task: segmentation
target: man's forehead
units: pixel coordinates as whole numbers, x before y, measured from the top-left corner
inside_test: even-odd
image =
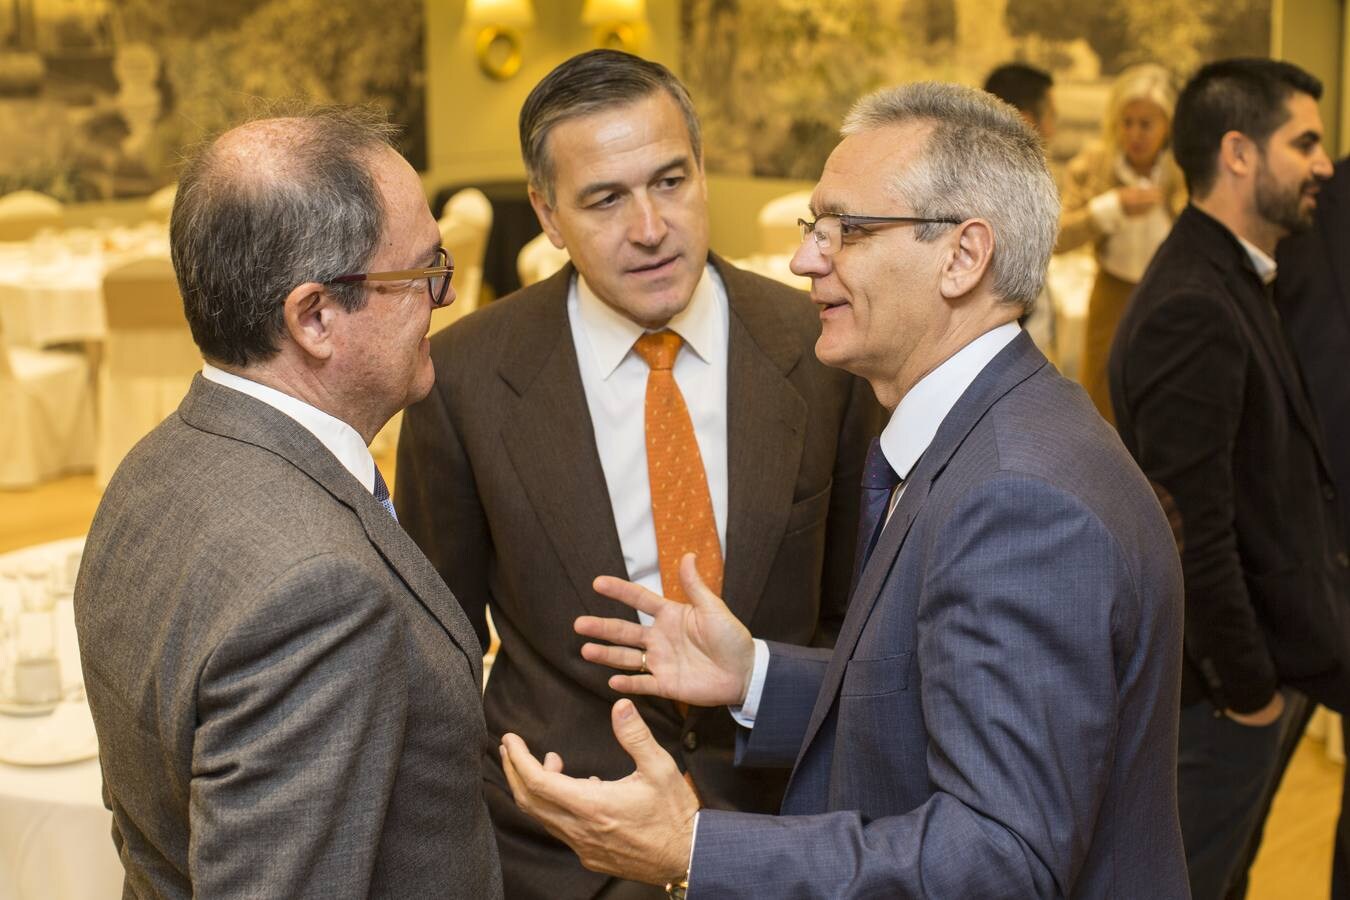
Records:
[[[911,169],[919,157],[925,140],[932,128],[925,123],[914,122],[872,129],[848,136],[836,148],[827,161],[820,180],[813,192],[811,206],[816,214],[835,212],[860,212],[860,202],[873,210],[883,203],[893,205],[900,201],[894,188]]]
[[[1317,101],[1310,95],[1296,91],[1285,101],[1286,119],[1276,131],[1298,134],[1311,130],[1320,136],[1323,130],[1323,126]]]

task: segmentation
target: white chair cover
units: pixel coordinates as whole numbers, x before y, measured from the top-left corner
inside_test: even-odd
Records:
[[[442,244],[454,260],[455,269],[452,284],[457,297],[452,305],[433,310],[430,332],[434,333],[474,310],[479,305],[482,286],[482,271],[488,236],[493,222],[493,210],[490,202],[484,193],[474,188],[467,188],[452,195],[445,204],[438,224],[442,235]]]
[[[119,463],[134,444],[177,408],[189,388],[193,375],[201,369],[202,359],[188,328],[171,263],[161,259],[141,259],[107,272],[103,285],[108,331],[100,369],[98,454],[96,470],[98,484],[105,486]]]
[[[794,254],[801,241],[801,232],[797,223],[799,218],[808,220],[812,218],[810,211],[810,190],[803,190],[786,194],[768,202],[761,209],[757,219],[760,235],[760,253],[766,255]]]
[[[550,277],[566,265],[571,260],[568,251],[554,246],[546,233],[542,232],[523,246],[517,258],[517,269],[522,286],[527,286]]]
[[[80,353],[7,347],[0,335],[0,423],[0,489],[28,488],[47,478],[91,468],[94,457],[94,422],[92,392],[87,361]]]
[[[54,198],[31,190],[17,190],[0,198],[0,241],[17,241],[26,240],[42,229],[60,226],[63,215],[63,204]]]

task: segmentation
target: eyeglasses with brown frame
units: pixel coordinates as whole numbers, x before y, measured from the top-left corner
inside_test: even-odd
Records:
[[[411,281],[425,279],[432,306],[439,307],[444,304],[454,269],[454,264],[447,249],[438,247],[436,251],[437,265],[429,267],[395,271],[348,274],[332,279],[325,283],[358,283],[368,281]]]

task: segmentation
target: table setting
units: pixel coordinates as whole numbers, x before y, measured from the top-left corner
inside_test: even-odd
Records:
[[[0,898],[58,900],[99,900],[121,896],[122,871],[111,838],[111,815],[103,805],[96,732],[83,691],[72,599],[83,537],[36,546],[0,556]]]

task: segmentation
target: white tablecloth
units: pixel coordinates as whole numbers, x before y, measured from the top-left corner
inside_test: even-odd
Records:
[[[106,270],[141,256],[168,256],[167,236],[161,225],[147,225],[132,229],[119,229],[105,233],[77,230],[21,242],[0,244],[0,328],[6,345],[41,349],[59,343],[101,340],[107,332],[101,286]]]
[[[121,897],[123,873],[111,837],[111,815],[101,800],[101,774],[96,757],[72,763],[49,765],[17,765],[0,761],[0,900],[114,900]],[[56,643],[69,700],[48,716],[21,718],[0,714],[0,755],[8,756],[25,747],[49,746],[54,754],[87,745],[92,723],[78,687],[80,681],[78,651],[68,602],[58,604]],[[53,573],[53,581],[73,579],[70,563],[84,542],[74,538],[0,555],[0,612],[13,602],[14,580],[40,568]]]

